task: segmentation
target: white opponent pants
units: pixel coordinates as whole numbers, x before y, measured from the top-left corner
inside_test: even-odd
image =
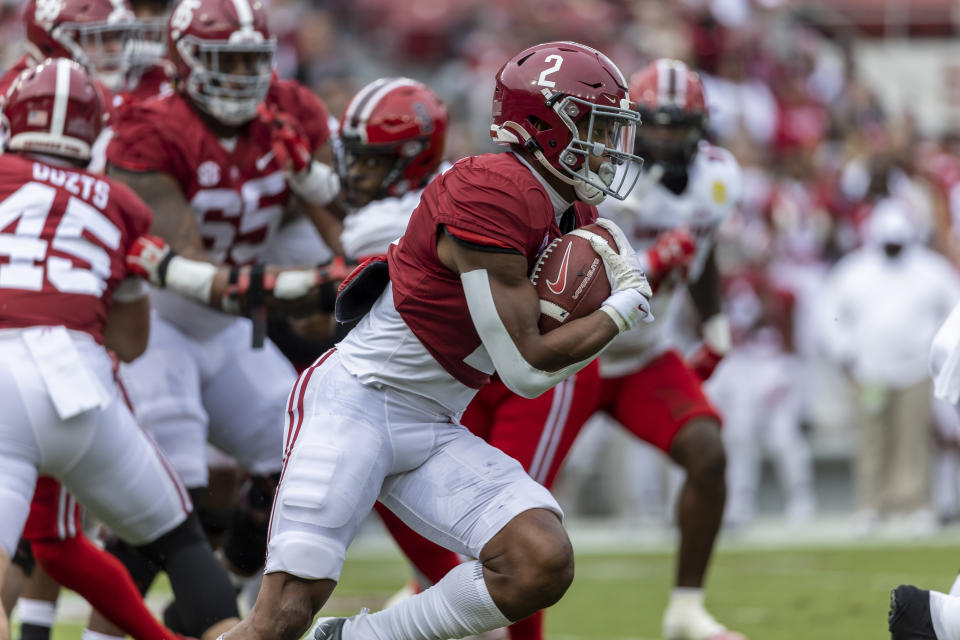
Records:
[[[121,367],[121,377],[139,421],[169,458],[186,486],[192,488],[207,486],[208,477],[207,442],[234,459],[241,468],[256,474],[279,473],[281,466],[282,423],[287,395],[296,378],[295,370],[272,342],[266,341],[262,349],[251,348],[252,323],[247,318],[236,318],[223,329],[201,339],[190,336],[157,314],[152,314],[149,347],[139,359]]]

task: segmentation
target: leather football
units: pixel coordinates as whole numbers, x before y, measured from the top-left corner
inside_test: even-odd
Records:
[[[596,234],[606,240],[611,247],[617,250],[616,244],[609,232],[598,224],[590,224],[553,240],[539,257],[529,277],[538,291],[541,312],[539,326],[541,333],[545,333],[568,321],[586,316],[598,309],[611,293],[610,287],[603,261],[594,250],[585,234]]]

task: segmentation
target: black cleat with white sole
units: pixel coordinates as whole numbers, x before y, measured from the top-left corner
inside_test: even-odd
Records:
[[[891,591],[890,600],[890,609],[888,615],[888,625],[892,640],[937,640],[930,613],[930,592],[908,585],[901,585]]]

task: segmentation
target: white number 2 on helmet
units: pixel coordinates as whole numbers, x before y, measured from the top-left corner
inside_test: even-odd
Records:
[[[537,84],[544,87],[553,88],[555,87],[555,82],[551,80],[547,80],[547,76],[551,75],[559,70],[563,62],[562,56],[553,54],[555,55],[550,55],[545,58],[545,62],[555,61],[555,64],[551,67],[543,70],[540,75]]]

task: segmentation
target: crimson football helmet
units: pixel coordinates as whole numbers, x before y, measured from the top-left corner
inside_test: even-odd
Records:
[[[347,198],[351,200],[349,171],[361,157],[375,155],[393,157],[393,163],[375,193],[360,194],[366,199],[377,199],[388,196],[399,197],[411,190],[423,188],[436,171],[442,160],[448,123],[448,113],[440,99],[424,84],[408,78],[381,78],[365,86],[350,101],[341,120],[339,136],[343,146],[344,157],[340,165],[341,178],[347,186]]]
[[[5,132],[6,148],[11,151],[26,151],[57,155],[84,162],[89,160],[92,146],[102,128],[104,109],[103,97],[100,90],[82,65],[64,58],[47,60],[22,72],[10,87],[2,107],[2,124]]]
[[[629,88],[631,97],[639,109],[644,125],[637,133],[636,148],[649,164],[663,166],[666,182],[674,174],[682,174],[685,180],[687,168],[696,155],[700,141],[705,138],[708,114],[703,87],[699,75],[679,60],[661,58],[649,64],[630,77]]]
[[[254,118],[259,104],[263,101],[270,85],[276,41],[269,33],[266,13],[261,0],[180,0],[173,9],[167,27],[167,52],[174,66],[178,85],[195,106],[225,125],[238,126]]]
[[[54,57],[71,58],[88,68],[98,81],[111,89],[119,89],[123,76],[123,49],[133,32],[134,16],[127,0],[29,0],[24,9],[28,51],[35,62]]]
[[[556,177],[575,188],[578,198],[590,204],[598,204],[606,195],[624,199],[635,183],[640,171],[618,170],[618,165],[641,164],[643,159],[633,154],[634,131],[640,117],[631,108],[626,80],[618,68],[603,54],[589,47],[571,42],[552,42],[533,46],[514,56],[497,73],[493,104],[492,138],[497,144],[520,145],[530,153]],[[590,156],[604,160],[595,172],[590,167]]]

